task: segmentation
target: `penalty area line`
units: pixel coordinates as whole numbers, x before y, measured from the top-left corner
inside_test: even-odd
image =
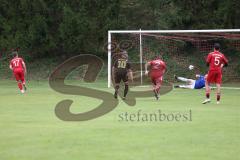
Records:
[[[238,87],[221,87],[221,89],[225,89],[234,90],[240,90],[240,88]],[[210,87],[215,89],[217,88],[215,87]]]

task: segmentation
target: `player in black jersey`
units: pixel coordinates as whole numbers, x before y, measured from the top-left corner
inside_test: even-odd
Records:
[[[114,59],[113,62],[113,66],[112,70],[114,78],[115,84],[115,90],[114,97],[117,98],[118,96],[118,91],[120,87],[120,82],[123,81],[125,85],[124,94],[123,99],[126,99],[126,95],[127,95],[129,89],[128,82],[128,76],[129,74],[129,78],[133,81],[133,77],[130,64],[128,60],[128,56],[126,51],[124,51],[122,52],[117,54]]]

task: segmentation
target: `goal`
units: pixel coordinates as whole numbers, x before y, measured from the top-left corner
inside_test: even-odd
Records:
[[[108,87],[111,87],[112,81],[111,72],[112,62],[112,58],[116,52],[126,50],[129,55],[129,61],[135,64],[135,70],[133,70],[135,76],[139,76],[139,85],[144,85],[144,66],[147,61],[152,59],[155,55],[161,56],[166,61],[168,70],[165,76],[168,81],[173,80],[173,74],[180,74],[184,76],[192,76],[197,73],[205,74],[207,70],[204,59],[207,55],[207,54],[213,50],[213,45],[217,42],[221,44],[221,51],[227,56],[230,61],[230,66],[224,70],[225,74],[225,81],[240,80],[240,69],[239,71],[240,64],[239,60],[240,54],[240,29],[226,29],[204,30],[143,30],[112,30],[108,31]],[[187,65],[192,64],[196,65],[196,70],[187,73]]]

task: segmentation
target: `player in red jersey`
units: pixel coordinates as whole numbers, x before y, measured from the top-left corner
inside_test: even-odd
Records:
[[[228,65],[228,61],[226,57],[219,51],[220,49],[220,45],[217,43],[215,43],[214,46],[214,51],[208,54],[206,61],[206,62],[209,67],[209,69],[207,77],[205,87],[206,85],[206,100],[201,103],[205,104],[210,102],[210,90],[211,92],[209,85],[212,84],[216,84],[217,88],[217,104],[221,103],[220,102],[221,87],[222,79],[222,69],[223,67]]]
[[[146,63],[145,68],[145,74],[148,75],[148,68],[150,68],[150,72],[149,74],[153,84],[153,91],[157,100],[159,99],[159,94],[160,96],[159,92],[162,84],[163,78],[163,76],[166,70],[166,65],[164,61],[158,56],[154,59],[155,60],[149,61],[150,62]]]
[[[24,93],[26,90],[26,88],[25,75],[27,72],[25,63],[22,58],[18,57],[18,53],[16,52],[13,53],[14,58],[10,61],[10,66],[9,66],[11,70],[12,70],[18,84],[19,90],[20,88],[21,93]]]

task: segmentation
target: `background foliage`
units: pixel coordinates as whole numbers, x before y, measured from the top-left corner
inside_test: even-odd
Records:
[[[152,29],[204,29],[227,28],[240,28],[240,1],[236,0],[168,0],[84,0],[74,0],[70,1],[66,0],[0,0],[0,53],[1,57],[8,55],[11,48],[19,47],[21,54],[30,65],[40,59],[46,59],[54,64],[59,62],[71,56],[81,53],[88,53],[95,54],[99,56],[106,57],[106,53],[103,46],[106,42],[107,36],[107,31],[110,29]]]

